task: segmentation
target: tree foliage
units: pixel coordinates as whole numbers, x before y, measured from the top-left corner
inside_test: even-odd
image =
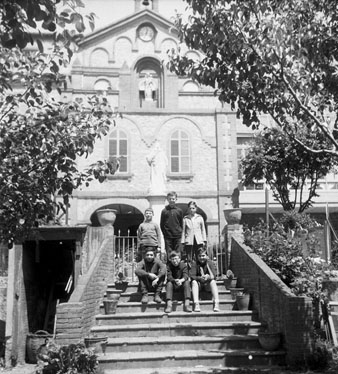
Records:
[[[242,181],[245,186],[250,185],[260,179],[264,179],[270,187],[274,197],[282,206],[285,211],[295,210],[297,206],[299,212],[303,212],[312,205],[313,199],[317,196],[318,182],[323,177],[332,169],[333,163],[331,155],[311,153],[292,137],[278,128],[267,128],[256,135],[254,139],[241,162],[241,166],[243,177]],[[323,145],[324,139],[317,134],[306,131],[300,132],[299,130],[298,137],[302,143],[316,149],[320,149]]]
[[[1,21],[0,26],[0,240],[12,241],[22,239],[39,220],[47,220],[54,217],[56,211],[65,209],[74,190],[96,178],[101,182],[105,179],[107,174],[115,172],[118,166],[118,160],[101,160],[81,172],[77,167],[77,158],[86,156],[93,151],[95,140],[105,135],[114,124],[114,113],[105,98],[91,97],[72,102],[65,102],[61,96],[61,89],[65,87],[66,80],[61,71],[66,67],[73,52],[75,39],[80,37],[85,28],[85,20],[76,8],[83,5],[80,0],[55,1],[51,0],[13,0],[1,2],[0,7]],[[49,31],[48,38],[53,41],[46,50],[41,30]],[[36,43],[37,48],[24,49],[29,43]],[[93,21],[92,13],[88,19],[91,26]],[[59,195],[61,199],[55,199],[55,195]]]
[[[170,51],[170,69],[181,75],[188,75],[199,83],[213,87],[221,102],[228,103],[242,118],[245,125],[255,128],[260,124],[259,117],[260,113],[269,113],[280,127],[287,131],[303,128],[309,128],[324,135],[328,142],[324,148],[311,150],[317,153],[325,152],[336,157],[338,153],[337,103],[338,95],[338,15],[336,2],[320,0],[299,1],[253,0],[185,0],[188,5],[188,17],[179,16],[176,23],[181,40],[191,48],[202,52],[204,56],[200,61],[193,60],[177,51]]]

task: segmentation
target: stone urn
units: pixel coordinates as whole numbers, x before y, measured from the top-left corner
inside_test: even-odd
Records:
[[[228,225],[230,225],[239,224],[242,216],[242,212],[241,209],[237,208],[230,208],[222,210],[224,211],[224,216]]]
[[[258,332],[258,339],[260,344],[262,348],[268,351],[272,351],[276,350],[280,346],[281,340],[281,334],[277,332]]]
[[[100,209],[96,211],[97,217],[99,222],[101,226],[113,226],[114,223],[116,219],[116,215],[117,211],[118,210],[107,208],[103,209]]]

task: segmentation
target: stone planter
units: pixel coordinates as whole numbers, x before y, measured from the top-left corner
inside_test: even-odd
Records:
[[[239,224],[242,216],[242,212],[241,209],[237,208],[231,208],[223,210],[224,214],[224,216],[228,225],[230,225]]]
[[[279,346],[281,341],[281,335],[280,333],[272,332],[258,332],[258,338],[259,342],[263,349],[267,350],[268,351],[272,351],[276,350]]]
[[[99,222],[101,226],[113,226],[114,223],[116,219],[116,215],[117,211],[118,210],[106,208],[108,209],[100,209],[96,211],[97,217]]]
[[[110,300],[119,300],[122,292],[122,290],[108,290],[106,291],[107,299]]]
[[[236,296],[238,295],[242,295],[244,291],[244,288],[231,288],[229,289],[231,294],[232,300],[236,300]]]
[[[105,354],[108,337],[104,336],[102,337],[98,337],[95,336],[91,337],[85,337],[84,339],[85,347],[88,348],[94,349],[94,352],[97,353],[101,353]]]
[[[237,278],[235,277],[233,278],[224,278],[223,281],[224,285],[227,290],[230,290],[230,288],[236,288],[237,284]]]
[[[128,283],[130,282],[126,281],[116,281],[115,283],[115,287],[117,290],[121,290],[123,294],[125,291],[126,293],[126,291],[128,287]]]
[[[118,300],[111,300],[105,299],[107,300],[103,300],[104,307],[105,313],[106,315],[115,314],[116,314],[117,307],[118,303]]]
[[[236,297],[236,303],[238,310],[248,310],[249,308],[250,298],[250,294],[237,294]]]

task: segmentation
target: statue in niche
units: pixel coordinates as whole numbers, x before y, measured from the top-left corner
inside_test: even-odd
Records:
[[[157,86],[156,82],[151,74],[147,73],[143,79],[139,82],[139,90],[144,98],[145,101],[154,101],[154,98],[156,90],[157,90]]]
[[[168,160],[165,153],[161,147],[159,142],[156,141],[153,148],[149,154],[146,158],[147,162],[150,167],[150,182],[149,193],[164,194],[165,192],[165,185],[167,180],[166,177],[166,171],[168,164]]]

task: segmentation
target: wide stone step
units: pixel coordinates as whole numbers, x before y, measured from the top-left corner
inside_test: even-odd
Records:
[[[261,323],[248,320],[249,321],[227,322],[191,322],[187,323],[177,322],[168,319],[168,323],[150,324],[107,325],[93,326],[91,329],[91,333],[98,336],[117,337],[167,336],[196,336],[200,335],[211,336],[223,334],[224,335],[239,335],[256,334],[262,325]]]
[[[100,367],[103,369],[117,370],[122,369],[137,369],[144,366],[148,367],[159,368],[163,367],[192,366],[197,362],[201,365],[210,366],[237,367],[256,365],[275,365],[284,363],[285,352],[281,351],[276,351],[270,352],[259,350],[240,350],[188,350],[160,351],[138,352],[108,353],[104,354],[98,356]]]
[[[153,351],[159,351],[176,350],[202,350],[211,350],[242,349],[259,349],[260,347],[258,340],[257,335],[231,335],[227,336],[215,336],[211,337],[205,336],[179,336],[175,337],[167,336],[149,337],[129,338],[131,337],[113,338],[108,339],[105,353],[114,352],[126,352],[130,351],[134,352]]]
[[[106,315],[96,315],[96,321],[97,325],[101,325],[144,324],[148,323],[151,324],[166,324],[174,322],[191,323],[189,322],[195,323],[200,322],[245,321],[252,319],[252,311],[219,311],[221,312],[205,311],[188,313],[179,311],[168,314],[163,312],[163,310],[160,312],[158,311],[146,313],[126,313]]]
[[[138,282],[130,282],[128,285],[126,292],[138,292]],[[225,287],[223,281],[217,280],[216,282],[219,290],[225,290]],[[116,288],[114,283],[108,283],[107,288],[109,290],[115,290]],[[164,289],[165,291],[165,287],[164,285]]]
[[[127,292],[121,294],[120,299],[121,302],[140,302],[143,295],[139,292],[129,292],[129,290],[127,290]],[[219,299],[222,300],[232,300],[230,291],[226,290],[219,290]],[[211,300],[211,293],[200,292],[200,299],[203,300]],[[166,300],[165,291],[162,291],[161,296],[162,300],[164,301]],[[150,300],[154,297],[154,293],[150,292],[148,294]]]
[[[177,367],[166,367],[156,368],[156,372],[153,368],[137,368],[137,374],[203,374],[279,374],[284,373],[283,369],[287,370],[282,366],[268,366],[251,365],[247,367],[227,367],[215,366],[195,365],[197,366]],[[135,369],[125,369],[115,370],[106,369],[103,374],[135,374]]]
[[[125,313],[130,313],[137,312],[146,313],[150,312],[151,313],[155,311],[163,312],[166,305],[165,302],[160,303],[156,303],[152,301],[148,302],[148,304],[143,304],[140,302],[124,302],[120,301],[117,307],[116,314]],[[231,300],[220,300],[220,310],[232,310],[234,307],[235,301]],[[201,311],[213,311],[213,304],[212,300],[201,300],[200,303]],[[173,301],[173,311],[183,311],[184,303],[181,301]],[[100,306],[100,313],[104,314],[103,302]]]

